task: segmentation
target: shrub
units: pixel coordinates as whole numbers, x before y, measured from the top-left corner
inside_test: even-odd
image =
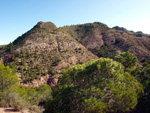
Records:
[[[58,85],[52,88],[52,90],[53,100],[49,100],[46,105],[46,108],[45,113],[54,112],[66,113],[75,112],[84,112],[89,113],[94,112],[98,113],[113,112],[124,112],[129,111],[135,107],[137,103],[138,94],[143,91],[142,85],[133,77],[128,73],[124,72],[124,68],[123,65],[117,62],[107,58],[101,58],[97,60],[93,60],[81,65],[76,65],[69,69],[63,70],[63,74],[62,78],[59,79]]]
[[[138,60],[136,56],[133,54],[129,52],[124,52],[119,55],[115,57],[115,60],[121,63],[125,66],[125,70],[127,68],[131,68],[135,66],[136,66]]]
[[[4,98],[5,98],[5,92],[6,92],[13,87],[15,87],[15,86],[17,83],[19,81],[17,76],[14,71],[7,66],[6,68],[4,65],[5,64],[0,63],[0,100]]]

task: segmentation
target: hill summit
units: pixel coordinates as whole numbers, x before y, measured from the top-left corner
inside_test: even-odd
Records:
[[[36,24],[38,25],[35,25],[33,29],[39,28],[40,29],[48,29],[52,31],[58,28],[56,26],[54,23],[50,22],[43,22],[41,21]]]

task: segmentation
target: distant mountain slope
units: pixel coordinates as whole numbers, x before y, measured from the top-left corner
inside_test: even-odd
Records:
[[[58,29],[68,34],[77,40],[86,47],[86,48],[99,57],[113,57],[121,52],[125,51],[129,51],[137,55],[140,60],[145,58],[148,59],[150,58],[150,38],[148,38],[149,35],[144,34],[142,35],[146,37],[137,37],[135,33],[134,32],[130,33],[129,32],[129,31],[124,28],[115,27],[112,29],[110,28],[106,25],[102,23],[95,22],[95,23],[84,24],[80,25],[66,26]]]
[[[145,37],[150,38],[150,35],[146,34],[145,34],[141,31],[136,32],[127,30],[127,29],[123,27],[116,26],[114,27],[113,28],[113,29],[123,31],[129,34],[134,35],[138,37]]]
[[[103,36],[103,37],[105,44],[112,46],[112,47],[118,49],[116,50],[125,51],[130,51],[130,52],[135,54],[139,59],[140,60],[144,58],[149,59],[150,57],[150,38],[142,37],[137,37],[133,35],[130,35],[124,32],[120,31],[118,31],[111,29],[112,30],[108,30]]]
[[[109,29],[108,26],[102,23],[98,22],[93,22],[95,23],[90,23],[78,25],[68,26],[62,27],[57,30],[59,30],[65,32],[63,33],[68,33],[70,36],[74,38],[82,44],[88,49],[99,47],[101,47],[103,45],[102,34],[106,32]]]

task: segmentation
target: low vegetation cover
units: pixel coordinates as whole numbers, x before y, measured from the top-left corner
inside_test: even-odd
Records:
[[[8,56],[7,62],[6,60],[4,64],[7,66],[11,66],[9,67],[11,68],[16,72],[17,72],[21,75],[20,79],[21,77],[22,82],[27,83],[31,82],[35,79],[40,78],[42,76],[47,76],[45,75],[50,74],[55,75],[56,73],[56,71],[54,67],[55,65],[56,67],[61,60],[55,56],[50,55],[48,56],[44,55],[41,51],[41,54],[39,51],[35,51],[35,53],[32,53],[28,51],[21,50],[21,51],[12,55],[10,55],[10,59]],[[44,65],[46,66],[43,66]]]
[[[32,111],[32,113],[35,112],[35,113],[42,112],[42,107],[39,107],[39,105],[44,105],[44,104],[46,100],[51,98],[51,90],[49,86],[45,84],[42,85],[36,88],[31,88],[23,86],[17,84],[19,81],[17,76],[14,71],[7,66],[6,68],[4,65],[5,64],[0,63],[0,107],[12,107],[16,110],[28,109]]]
[[[115,56],[113,52],[115,52],[117,49],[109,45],[105,44],[106,45],[101,46],[100,50],[99,48],[95,48],[90,50],[91,52],[99,57],[112,58]]]
[[[72,67],[72,68],[65,70],[63,70],[63,74],[64,76],[60,79],[59,80],[58,85],[52,88],[53,92],[52,93],[53,99],[48,101],[46,105],[46,108],[45,113],[50,113],[48,112],[57,113],[84,112],[88,113],[95,112],[93,113],[115,112],[125,112],[135,108],[135,107],[138,102],[138,96],[143,90],[142,85],[132,76],[127,72],[124,72],[124,67],[122,64],[112,60],[113,59],[105,58],[101,58],[97,60],[93,60],[81,65],[77,65]]]
[[[93,22],[95,23],[89,23],[85,24],[77,25],[66,26],[58,28],[58,30],[63,32],[66,33],[67,33],[72,37],[79,41],[83,40],[81,39],[83,38],[88,34],[89,34],[93,31],[97,29],[103,33],[109,29],[108,26],[102,23],[98,22]]]

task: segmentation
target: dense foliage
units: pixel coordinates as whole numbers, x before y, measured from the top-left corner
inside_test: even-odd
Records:
[[[95,112],[93,113],[110,112],[124,112],[128,111],[132,109],[136,106],[138,97],[138,94],[143,91],[142,85],[133,77],[128,73],[124,72],[124,68],[123,65],[117,62],[107,58],[101,58],[99,59],[90,61],[82,65],[78,65],[74,66],[71,68],[63,71],[64,76],[59,80],[58,85],[58,86],[53,87],[53,100],[49,100],[46,105],[46,108],[45,113],[50,113],[48,112],[57,113],[61,113],[80,112],[84,112],[88,113]]]
[[[129,52],[124,52],[119,55],[115,57],[115,60],[123,64],[126,70],[126,68],[131,68],[135,66],[136,66],[138,60],[136,56],[133,54]]]
[[[15,86],[18,81],[17,75],[15,74],[13,70],[8,67],[9,66],[5,67],[1,62],[0,65],[0,100],[4,99],[6,96],[6,92],[12,88],[14,86],[15,88]]]
[[[150,106],[149,108],[150,102],[150,65],[145,61],[141,64],[143,65],[142,67],[138,67],[136,68],[131,72],[133,76],[135,76],[142,85],[143,85],[144,93],[140,95],[140,98],[138,99],[138,103],[136,107],[136,112],[141,113],[141,112],[146,113],[148,113],[150,110]]]

